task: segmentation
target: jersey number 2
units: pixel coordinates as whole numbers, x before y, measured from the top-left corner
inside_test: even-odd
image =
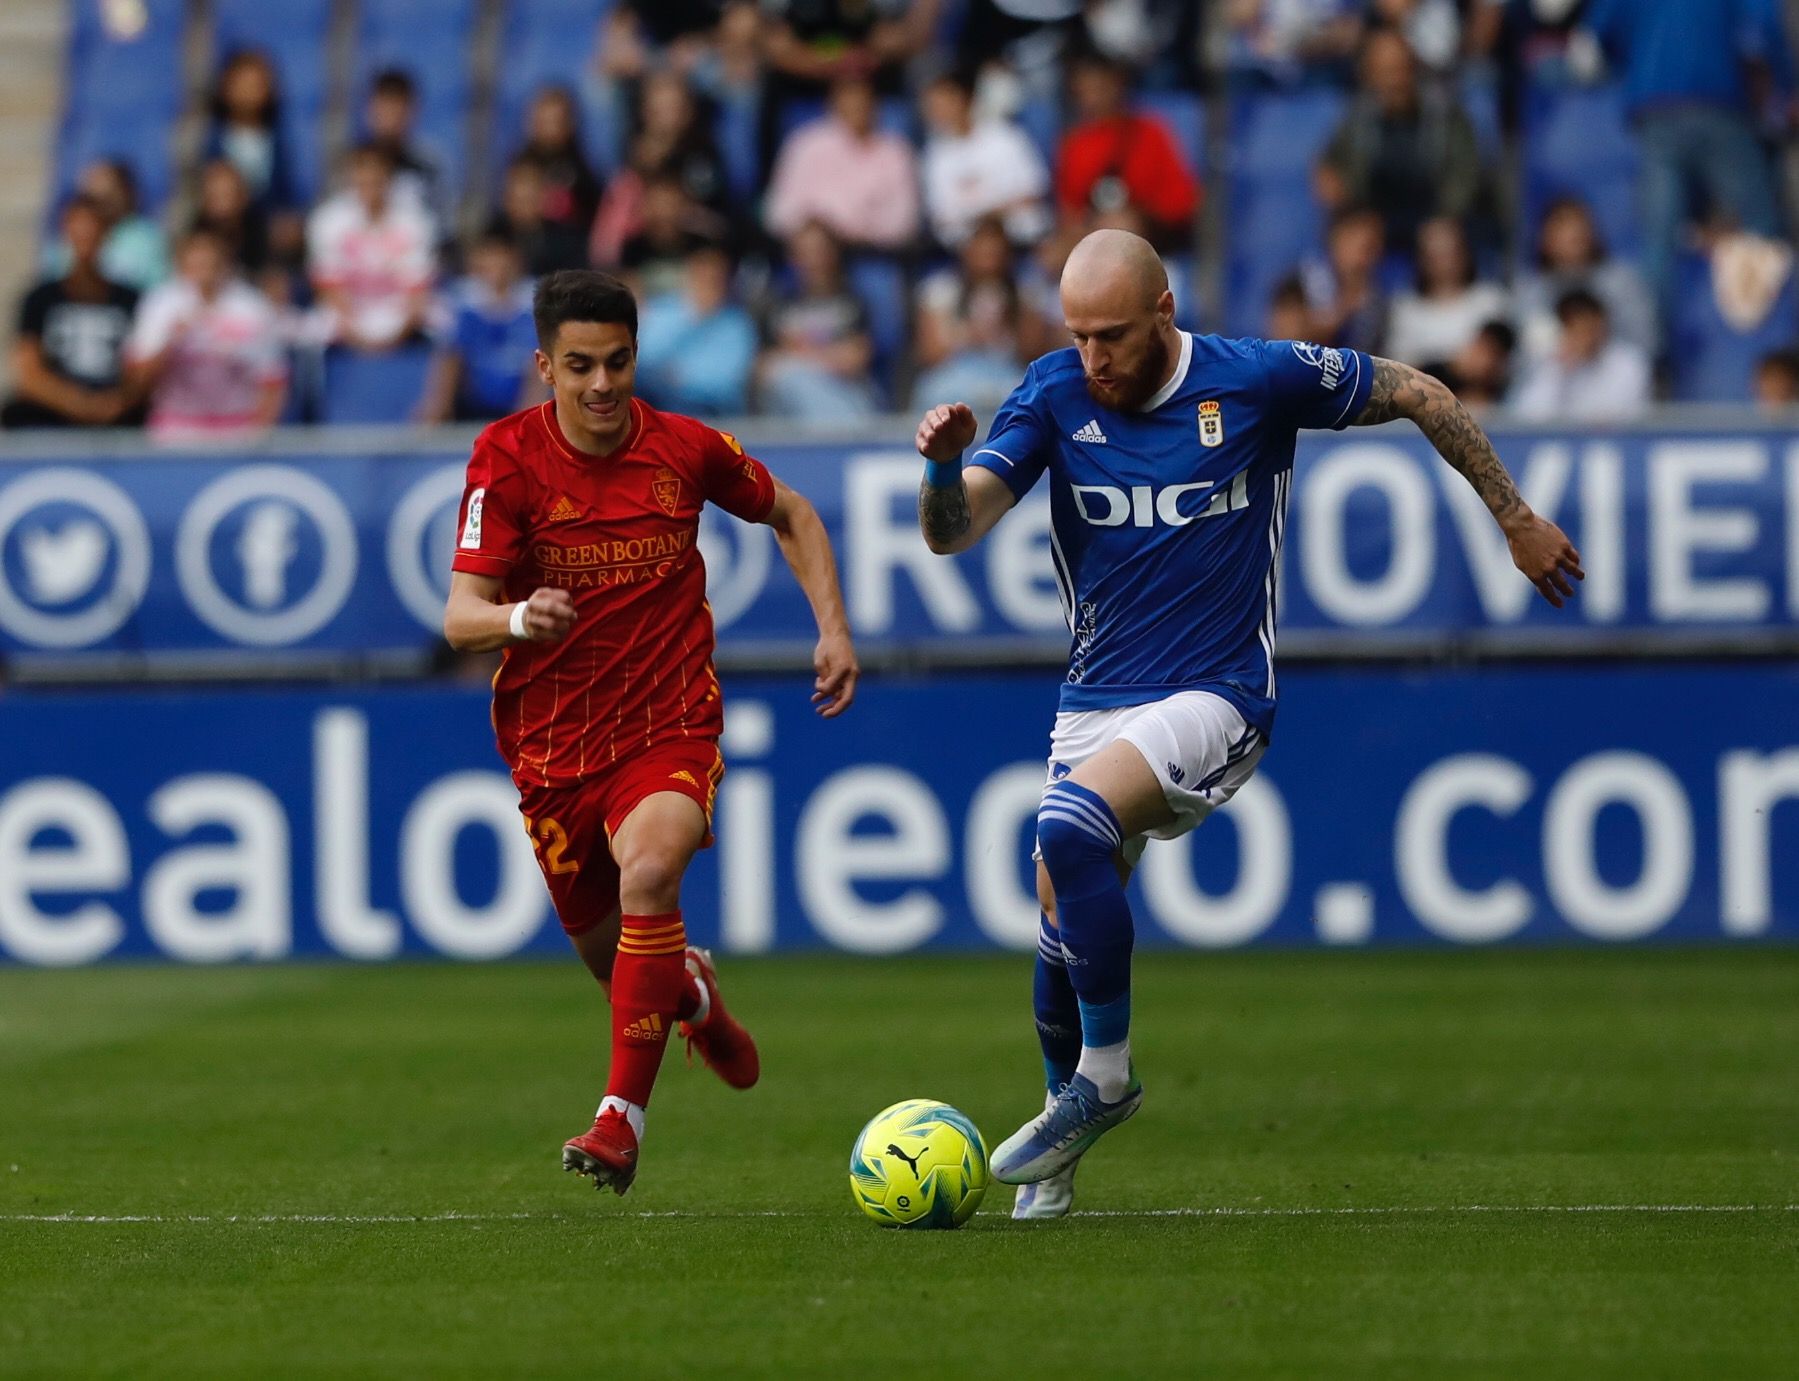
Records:
[[[543,854],[544,865],[550,874],[576,873],[580,867],[578,861],[565,857],[570,842],[563,827],[556,819],[547,817],[537,823],[526,818],[525,825],[534,849]]]

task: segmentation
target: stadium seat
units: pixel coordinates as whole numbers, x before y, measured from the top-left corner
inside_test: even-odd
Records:
[[[861,300],[869,313],[869,330],[875,353],[874,368],[877,380],[885,391],[887,401],[894,399],[898,367],[905,350],[910,328],[910,296],[905,270],[897,260],[883,255],[865,254],[850,257],[846,265],[846,275],[850,288]]]
[[[1016,115],[1016,122],[1039,151],[1046,165],[1053,173],[1057,165],[1058,148],[1062,129],[1061,109],[1058,103],[1046,98],[1039,97],[1026,100]]]
[[[509,0],[501,42],[505,58],[496,74],[490,136],[492,184],[497,188],[504,166],[523,143],[526,114],[534,94],[548,86],[562,86],[582,97],[584,153],[603,179],[609,179],[622,163],[626,133],[621,112],[603,109],[584,93],[601,23],[615,0]]]
[[[1613,254],[1630,259],[1639,252],[1641,239],[1637,216],[1638,151],[1626,119],[1621,89],[1615,86],[1584,87],[1535,82],[1526,87],[1523,115],[1523,222],[1517,236],[1527,258],[1547,206],[1558,197],[1574,195],[1583,199],[1591,208],[1608,247]]]
[[[1312,169],[1342,116],[1347,98],[1333,88],[1314,88],[1291,92],[1244,91],[1233,100],[1227,266],[1227,329],[1234,334],[1254,334],[1262,327],[1270,294],[1277,282],[1303,259],[1321,249],[1323,217],[1311,191]]]
[[[1471,122],[1482,157],[1491,164],[1502,156],[1504,139],[1500,103],[1500,83],[1496,71],[1476,68],[1465,72],[1459,81],[1457,94]]]
[[[966,22],[969,0],[943,0],[937,16],[933,39],[935,46],[942,50],[953,52],[960,41]]]
[[[175,190],[176,177],[171,125],[158,120],[121,120],[107,112],[89,112],[65,121],[59,136],[55,176],[56,194],[46,212],[53,217],[57,206],[74,191],[83,168],[99,159],[121,161],[131,168],[137,182],[141,207],[148,215],[157,216]]]
[[[1699,255],[1687,255],[1679,263],[1680,287],[1669,343],[1672,396],[1676,402],[1711,403],[1746,403],[1752,396],[1756,362],[1771,350],[1789,348],[1799,336],[1799,289],[1790,276],[1769,312],[1760,323],[1747,332],[1737,330],[1721,315],[1712,286],[1709,261]]]
[[[362,0],[357,41],[357,61],[352,88],[353,108],[358,108],[374,75],[389,67],[407,72],[416,83],[419,95],[418,137],[424,145],[447,155],[442,174],[451,198],[459,198],[468,172],[462,154],[467,144],[468,111],[473,107],[472,38],[480,14],[479,0]]]
[[[179,113],[184,97],[181,58],[186,29],[186,0],[145,0],[140,8],[122,13],[142,16],[141,28],[106,22],[107,7],[95,4],[74,5],[75,20],[68,49],[67,109],[82,116],[102,111],[136,119],[172,120]]]
[[[428,347],[416,346],[379,354],[366,354],[338,348],[326,353],[319,420],[327,424],[384,424],[408,422],[424,391],[430,356]]]
[[[723,104],[719,108],[715,125],[715,136],[726,177],[733,195],[747,202],[753,201],[762,189],[763,173],[760,140],[760,111],[759,106]]]
[[[1162,258],[1168,273],[1170,290],[1175,300],[1175,324],[1184,330],[1203,330],[1206,313],[1200,298],[1201,279],[1197,257],[1192,255],[1164,254]]]
[[[1138,98],[1136,106],[1139,113],[1160,118],[1172,132],[1189,169],[1203,177],[1210,170],[1206,144],[1205,109],[1200,97],[1190,92],[1175,90],[1147,92]]]
[[[137,177],[143,209],[156,215],[174,189],[175,173],[170,142],[185,96],[181,62],[187,14],[185,0],[146,0],[140,9],[120,13],[143,19],[139,28],[105,20],[110,11],[97,4],[74,5],[65,72],[64,105],[54,166],[56,202],[71,192],[83,166],[98,158],[114,158],[129,164]]]
[[[282,98],[282,130],[296,193],[303,205],[321,197],[329,181],[322,129],[330,90],[328,41],[334,0],[213,0],[214,72],[234,53],[255,48],[267,54],[277,70]]]

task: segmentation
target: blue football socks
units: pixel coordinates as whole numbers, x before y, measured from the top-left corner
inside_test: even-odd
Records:
[[[1073,1077],[1081,1051],[1082,1033],[1081,1015],[1075,991],[1070,982],[1058,932],[1045,916],[1040,916],[1040,930],[1034,978],[1033,1003],[1037,1031],[1043,1057],[1047,1086],[1052,1094]]]
[[[1038,814],[1038,843],[1056,895],[1060,942],[1070,983],[1078,997],[1083,1043],[1077,1069],[1093,1082],[1103,1102],[1118,1101],[1129,1087],[1130,960],[1134,941],[1134,922],[1113,857],[1124,842],[1119,822],[1106,801],[1096,793],[1066,779],[1053,783],[1045,792]]]

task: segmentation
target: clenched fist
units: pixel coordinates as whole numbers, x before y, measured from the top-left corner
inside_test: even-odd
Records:
[[[525,603],[523,624],[526,637],[532,642],[558,642],[573,629],[577,617],[573,598],[567,590],[551,587],[541,587],[534,591]]]
[[[953,461],[973,443],[977,434],[977,421],[973,412],[965,403],[936,406],[925,414],[918,427],[916,441],[917,450],[926,459],[939,462]]]

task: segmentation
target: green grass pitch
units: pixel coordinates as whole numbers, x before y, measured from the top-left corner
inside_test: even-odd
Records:
[[[1147,1092],[1143,1113],[1100,1145],[1081,1169],[1074,1219],[1014,1225],[1003,1186],[960,1233],[883,1232],[856,1214],[846,1186],[846,1154],[863,1119],[899,1097],[930,1096],[957,1104],[996,1142],[1039,1105],[1027,957],[725,960],[727,994],[764,1043],[763,1086],[735,1094],[670,1051],[635,1190],[622,1201],[558,1170],[559,1144],[592,1116],[605,1049],[601,999],[572,959],[557,963],[0,972],[0,1376],[883,1376],[1793,1376],[1799,1350],[1799,950],[1147,955],[1138,964],[1136,1049]]]

